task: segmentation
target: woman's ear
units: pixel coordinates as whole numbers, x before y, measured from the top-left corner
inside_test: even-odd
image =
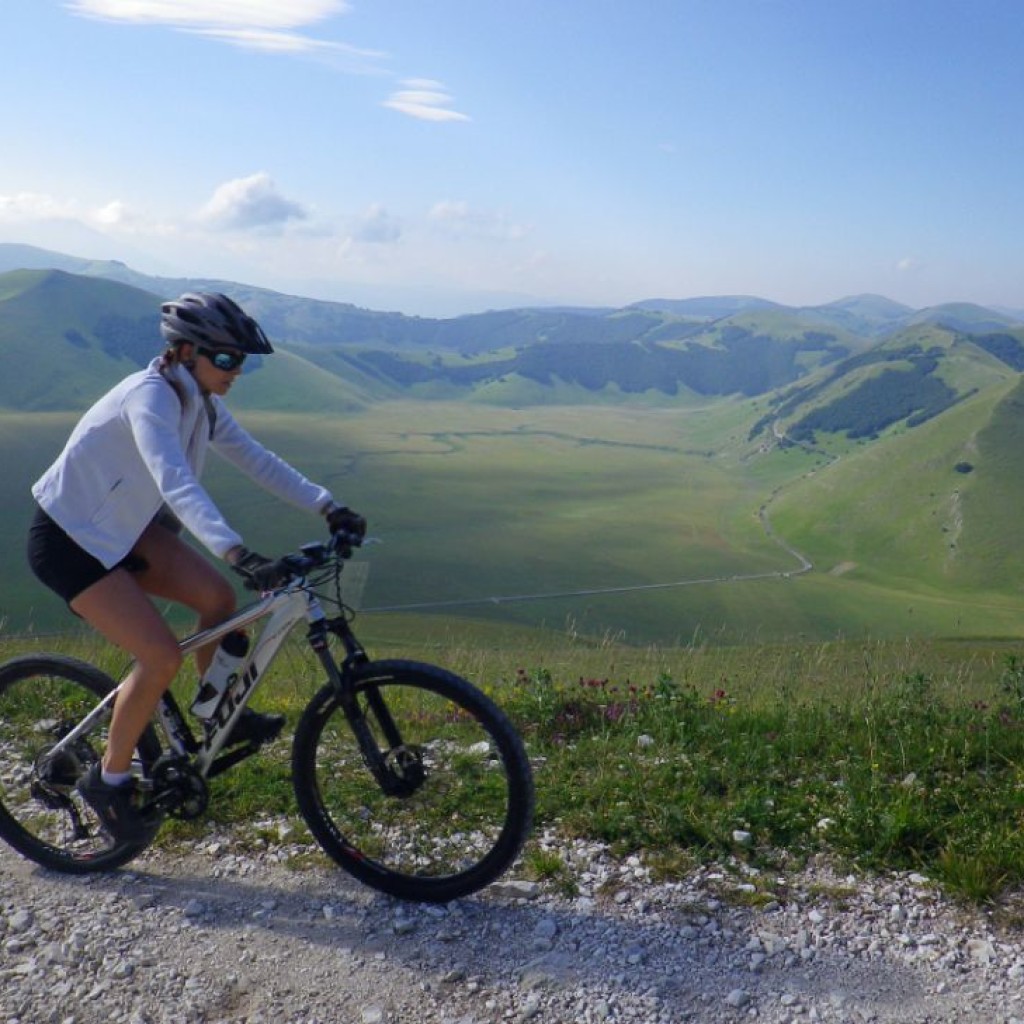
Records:
[[[187,368],[192,368],[195,364],[195,347],[193,343],[187,342],[181,342],[177,345],[178,357],[178,361]]]

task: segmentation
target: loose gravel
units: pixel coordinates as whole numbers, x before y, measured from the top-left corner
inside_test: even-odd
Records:
[[[879,1024],[1024,1024],[1024,934],[1004,908],[1001,920],[951,904],[921,875],[846,877],[820,864],[785,874],[762,875],[738,862],[695,869],[676,882],[654,882],[642,859],[615,860],[598,844],[537,839],[565,860],[578,891],[515,879],[515,873],[477,896],[443,906],[403,904],[360,886],[295,839],[287,822],[263,822],[259,840],[226,833],[209,836],[183,852],[155,850],[120,872],[79,878],[43,871],[0,844],[0,1024],[462,1024],[577,1024],[728,1022]]]

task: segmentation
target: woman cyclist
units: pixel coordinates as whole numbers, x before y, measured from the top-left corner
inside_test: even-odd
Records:
[[[31,489],[38,505],[29,532],[28,557],[36,576],[65,600],[72,611],[136,660],[116,699],[104,758],[79,781],[78,789],[117,841],[146,841],[158,824],[139,813],[130,767],[136,743],[182,664],[177,640],[151,598],[178,602],[197,612],[199,630],[217,625],[236,610],[235,594],[226,577],[178,535],[182,525],[215,555],[266,588],[280,579],[281,567],[244,547],[241,536],[228,524],[198,481],[210,446],[271,493],[295,505],[323,514],[331,530],[363,535],[366,521],[249,436],[221,402],[239,375],[247,355],[268,355],[274,350],[260,326],[224,294],[188,293],[162,306],[161,332],[166,344],[164,354],[114,387],[83,415],[58,458]],[[266,742],[279,734],[284,718],[244,710],[230,742]],[[196,652],[200,679],[214,654],[215,644]]]

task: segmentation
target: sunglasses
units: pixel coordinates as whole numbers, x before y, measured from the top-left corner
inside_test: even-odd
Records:
[[[201,347],[197,347],[198,354],[205,356],[213,365],[217,369],[221,371],[232,371],[242,366],[246,358],[246,353],[230,349],[222,349],[216,350]]]

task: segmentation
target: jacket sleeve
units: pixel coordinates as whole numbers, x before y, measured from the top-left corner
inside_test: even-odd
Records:
[[[270,493],[301,508],[317,512],[334,499],[329,490],[312,482],[282,459],[255,440],[234,418],[223,403],[216,401],[216,421],[212,442],[215,451],[233,464]]]
[[[179,429],[182,412],[180,403],[172,389],[159,381],[157,386],[142,386],[127,395],[123,408],[138,449],[162,497],[190,532],[218,557],[224,557],[228,551],[242,543],[242,537],[229,526],[196,476],[183,449]]]

